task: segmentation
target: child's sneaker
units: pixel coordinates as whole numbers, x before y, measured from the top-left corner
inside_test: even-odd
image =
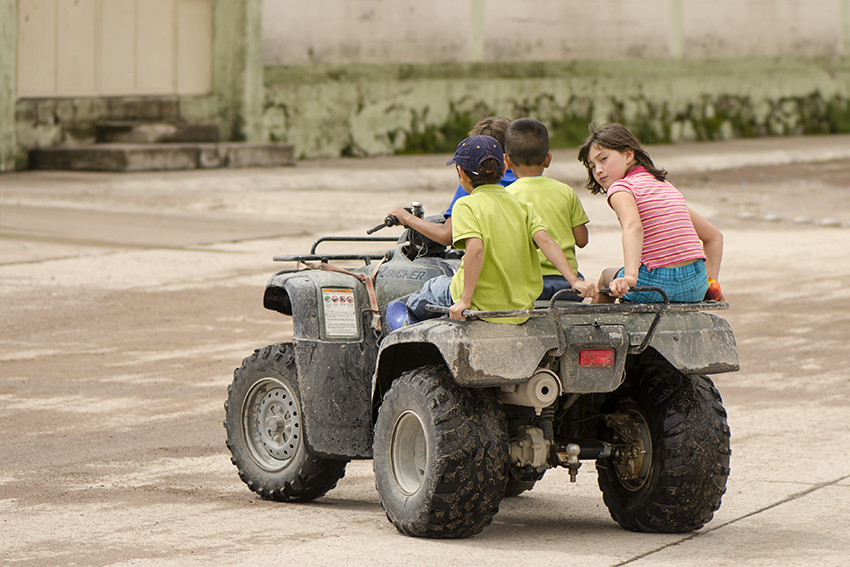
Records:
[[[711,301],[719,301],[721,296],[722,296],[722,292],[720,284],[712,278],[708,277],[709,286],[704,298],[704,300]]]
[[[387,325],[392,332],[402,327],[410,325],[419,321],[412,317],[406,307],[405,302],[398,300],[388,303],[386,310],[386,317]]]

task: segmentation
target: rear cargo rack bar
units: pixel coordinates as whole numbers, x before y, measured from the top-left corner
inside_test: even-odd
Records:
[[[558,355],[562,355],[566,348],[563,330],[560,324],[561,315],[576,314],[649,313],[656,314],[641,344],[629,352],[638,354],[644,351],[651,341],[662,315],[667,312],[693,312],[707,310],[724,310],[730,308],[727,302],[704,301],[689,303],[670,303],[666,293],[660,288],[652,286],[630,288],[629,292],[656,292],[662,295],[663,302],[655,303],[632,303],[588,304],[576,302],[570,305],[555,305],[558,298],[567,295],[576,295],[575,289],[560,290],[552,297],[547,308],[521,310],[487,311],[465,310],[462,314],[468,319],[523,317],[551,317],[555,320],[559,341],[559,351]],[[426,309],[433,312],[448,313],[448,308],[429,304]],[[600,289],[599,293],[608,293],[610,289]]]
[[[554,305],[557,299],[564,291],[566,295],[575,295],[575,290],[568,289],[559,291],[550,301],[548,308],[542,308],[523,310],[487,311],[465,310],[463,314],[470,319],[517,317],[551,317],[554,311],[560,314],[572,314],[576,313],[587,314],[628,313],[688,312],[711,310],[725,310],[729,308],[729,304],[724,302],[704,301],[689,303],[626,303],[604,304],[589,304],[578,302],[572,302],[567,306],[563,301],[559,306]],[[433,305],[427,305],[429,311],[448,314],[449,308]],[[652,291],[664,293],[660,288],[650,287],[633,287],[628,291]],[[600,293],[608,291],[604,289]]]

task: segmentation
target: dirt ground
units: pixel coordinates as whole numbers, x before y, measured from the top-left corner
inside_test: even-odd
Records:
[[[462,541],[430,541],[402,537],[385,518],[377,497],[370,461],[353,461],[336,489],[314,503],[295,505],[261,501],[240,482],[224,444],[223,405],[234,368],[256,348],[291,338],[290,320],[261,306],[267,276],[284,266],[271,262],[272,255],[307,252],[315,237],[327,234],[359,234],[377,224],[392,206],[421,200],[429,214],[443,211],[456,181],[442,156],[304,162],[286,169],[131,174],[33,172],[0,176],[0,561],[4,565],[275,565],[285,563],[328,565],[538,565],[551,562],[588,565],[845,565],[850,551],[850,370],[850,136],[681,145],[651,150],[693,207],[721,228],[726,240],[721,282],[732,308],[722,314],[735,329],[741,360],[741,372],[713,376],[723,396],[732,432],[732,470],[722,508],[705,528],[691,535],[650,535],[625,532],[608,517],[589,462],[572,485],[566,471],[550,471],[532,492],[504,501],[494,521],[481,535]],[[572,152],[557,152],[551,173],[577,189],[591,219],[589,246],[578,254],[580,269],[588,278],[621,261],[618,226],[603,200],[581,189],[582,173]]]

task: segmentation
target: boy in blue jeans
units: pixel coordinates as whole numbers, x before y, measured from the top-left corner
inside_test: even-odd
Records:
[[[499,142],[488,136],[473,136],[461,141],[448,165],[455,164],[460,184],[470,194],[454,204],[452,232],[453,247],[466,250],[459,269],[453,277],[440,276],[426,282],[421,291],[410,296],[405,304],[409,315],[403,322],[394,315],[405,305],[399,301],[388,304],[387,317],[394,328],[416,321],[441,315],[425,309],[428,304],[449,307],[450,318],[464,320],[463,311],[469,309],[484,311],[531,309],[543,286],[541,269],[537,254],[538,247],[582,297],[597,297],[596,284],[581,281],[570,266],[560,246],[548,235],[542,222],[532,206],[508,193],[499,183],[505,170],[504,154]],[[528,317],[490,319],[494,322],[516,324],[523,323]]]
[[[576,246],[583,248],[588,242],[588,231],[586,225],[589,220],[578,197],[569,185],[542,175],[549,166],[553,157],[549,149],[549,134],[544,124],[531,118],[522,118],[512,122],[506,130],[504,146],[507,166],[513,169],[517,180],[507,187],[507,191],[523,201],[530,203],[541,218],[549,234],[561,247],[572,269],[580,279],[585,280],[578,270],[575,252]],[[543,278],[543,291],[538,299],[547,301],[558,291],[571,288],[569,284],[554,265],[540,251],[539,256]],[[562,299],[581,300],[574,295],[567,295]]]

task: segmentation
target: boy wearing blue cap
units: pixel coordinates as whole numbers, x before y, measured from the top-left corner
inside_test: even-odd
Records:
[[[538,247],[582,297],[597,297],[596,284],[581,281],[570,266],[561,248],[546,232],[541,220],[530,204],[521,201],[506,191],[499,183],[505,170],[504,153],[499,143],[490,136],[473,136],[461,141],[448,165],[455,164],[460,184],[470,195],[454,203],[452,233],[453,247],[466,250],[459,269],[453,277],[440,276],[426,282],[421,291],[409,297],[406,304],[410,317],[397,326],[440,315],[426,310],[428,304],[448,307],[451,319],[461,320],[465,309],[486,311],[530,309],[542,290],[542,276],[537,253]],[[493,322],[518,324],[526,321],[526,317],[492,319]],[[388,306],[387,313],[392,325],[391,313],[399,309],[401,301]]]
[[[411,228],[434,241],[447,246],[452,245],[452,222],[453,206],[458,199],[468,196],[468,192],[459,184],[450,203],[444,214],[445,223],[440,223],[418,218],[399,205],[387,214],[396,217],[403,226]],[[485,135],[495,138],[504,149],[505,132],[511,123],[511,119],[501,116],[490,116],[481,120],[473,127],[467,136]],[[516,179],[509,166],[498,183],[506,188]]]

